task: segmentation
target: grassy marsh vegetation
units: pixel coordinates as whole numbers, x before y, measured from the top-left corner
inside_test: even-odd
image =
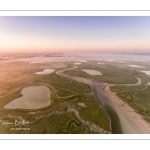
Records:
[[[150,122],[150,86],[147,86],[147,82],[150,82],[150,76],[149,76],[139,70],[150,70],[150,66],[148,63],[144,62],[139,62],[141,63],[135,62],[131,64],[141,65],[139,66],[144,66],[147,68],[134,68],[127,66],[129,64],[108,63],[102,64],[98,64],[95,62],[90,62],[88,63],[83,63],[75,70],[71,70],[65,71],[66,74],[83,77],[89,78],[100,81],[109,83],[122,84],[130,84],[138,82],[136,81],[138,80],[134,77],[141,78],[141,85],[133,86],[123,86],[119,85],[115,86],[110,86],[110,88],[112,92],[116,92],[118,97],[127,103],[139,113],[142,114],[145,119]],[[96,70],[101,72],[103,74],[100,76],[93,76],[89,75],[81,70],[82,69],[91,69]]]
[[[122,68],[122,66],[116,64],[116,65],[108,63],[106,64],[100,64],[102,65],[95,63],[97,62],[89,62],[85,63],[82,63],[77,69],[73,70],[69,70],[64,72],[64,73],[75,76],[85,77],[100,81],[110,83],[116,83],[120,84],[125,83],[134,83],[138,80],[135,78],[134,79],[135,71],[135,70],[131,68],[127,67]],[[81,70],[84,69],[90,69],[94,70],[99,71],[103,74],[101,75],[95,75],[93,76],[88,74]]]
[[[89,133],[87,134],[97,133],[86,125],[82,123],[74,112],[68,112],[69,108],[75,109],[79,114],[82,120],[91,122],[97,125],[102,128],[106,131],[110,132],[110,123],[109,118],[105,111],[99,104],[97,100],[91,95],[91,91],[90,87],[86,85],[67,78],[61,77],[55,74],[55,72],[48,75],[35,75],[34,73],[48,68],[57,70],[71,67],[71,63],[58,63],[58,65],[55,63],[33,64],[28,63],[24,62],[13,62],[11,68],[9,63],[4,64],[4,68],[1,66],[3,74],[1,76],[0,81],[0,120],[6,120],[13,121],[20,118],[31,121],[29,125],[30,130],[24,131],[14,131],[10,130],[11,127],[0,126],[0,133],[41,133],[39,134],[46,133]],[[111,91],[116,92],[118,97],[135,109],[136,111],[144,116],[146,120],[150,121],[150,86],[146,86],[147,82],[150,82],[150,76],[147,75],[139,71],[139,68],[135,68],[129,67],[125,64],[112,63],[98,64],[95,62],[89,62],[83,63],[77,68],[78,69],[65,71],[64,73],[76,76],[91,78],[91,79],[109,83],[125,84],[136,83],[137,81],[136,77],[141,78],[143,84],[136,86],[110,86]],[[43,85],[47,86],[50,90],[50,97],[51,101],[50,105],[42,108],[32,110],[22,109],[4,109],[4,105],[5,105],[14,99],[21,96],[21,88],[32,85]],[[82,71],[81,69],[90,69],[99,71],[103,74],[100,76],[92,76]],[[83,103],[85,106],[79,106],[78,103]],[[150,65],[145,65],[146,67],[150,69]],[[21,125],[16,127],[22,127]]]
[[[90,87],[81,83],[59,76],[54,73],[47,75],[35,75],[34,73],[40,70],[50,68],[57,70],[64,68],[70,67],[69,64],[59,63],[58,62],[58,66],[52,64],[34,64],[19,62],[21,63],[12,63],[12,67],[9,67],[9,62],[5,67],[4,72],[8,73],[12,71],[14,73],[10,74],[11,79],[6,82],[5,79],[1,80],[4,85],[4,90],[1,91],[0,106],[0,116],[1,120],[5,120],[14,121],[21,118],[25,120],[29,120],[30,122],[29,126],[30,130],[24,131],[12,131],[11,127],[7,127],[0,125],[0,133],[90,133],[97,133],[89,128],[89,126],[83,124],[79,120],[77,116],[72,112],[68,112],[68,108],[73,108],[81,114],[81,118],[86,121],[90,121],[96,124],[100,127],[107,131],[110,131],[109,127],[110,125],[109,119],[105,111],[99,105],[98,101],[91,95],[85,93],[90,93],[91,91]],[[50,105],[42,108],[30,110],[28,109],[4,109],[4,105],[5,105],[14,99],[22,96],[20,93],[22,88],[28,86],[32,85],[46,85],[50,90],[50,97],[51,101]],[[81,102],[85,104],[86,108],[82,107],[77,104]],[[91,110],[91,114],[89,118],[85,117],[88,110],[89,115]],[[16,126],[19,127],[24,127],[22,126]],[[103,118],[105,121],[103,122]]]

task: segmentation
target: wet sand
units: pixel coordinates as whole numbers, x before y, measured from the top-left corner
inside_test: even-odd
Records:
[[[18,109],[16,108],[25,109],[34,109],[44,107],[50,104],[50,93],[49,89],[45,86],[28,86],[30,87],[23,88],[21,92],[22,96],[13,100],[4,106],[4,108],[9,109]]]
[[[129,106],[128,104],[124,104],[124,102],[115,94],[117,93],[111,92],[111,91],[109,87],[110,86],[107,86],[104,91],[106,92],[111,99],[111,101],[112,101],[116,111],[119,116],[123,131],[123,133],[129,134],[133,133],[134,134],[140,133],[138,134],[149,133],[150,133],[150,124],[143,119],[143,118],[140,114],[136,113],[134,109]],[[122,105],[123,104],[125,105]]]
[[[80,65],[81,63],[80,62],[76,62],[75,65]]]
[[[145,68],[147,67],[135,65],[128,65],[128,66],[136,68]]]
[[[35,74],[49,74],[55,71],[54,69],[46,69],[40,72],[36,72]]]
[[[120,63],[127,63],[129,62],[121,61],[117,61]]]
[[[145,74],[150,76],[150,71],[140,71],[142,72],[146,73]]]
[[[101,72],[95,70],[83,69],[81,70],[83,71],[90,75],[102,75]]]

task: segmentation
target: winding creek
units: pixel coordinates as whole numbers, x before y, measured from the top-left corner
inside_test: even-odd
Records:
[[[114,102],[114,99],[109,95],[108,94],[105,89],[112,85],[113,84],[104,83],[90,79],[81,77],[73,76],[68,75],[63,73],[65,71],[77,68],[76,65],[75,67],[58,71],[55,73],[63,77],[70,78],[78,82],[80,82],[90,86],[94,96],[99,102],[103,107],[107,113],[111,121],[111,127],[112,133],[117,134],[123,133],[128,134],[148,133],[150,133],[150,129],[147,130],[147,127],[144,127],[142,123],[141,125],[141,120],[137,120],[140,118],[136,118],[133,114],[132,116],[128,111],[122,108],[123,107]],[[134,84],[114,84],[117,85],[121,85],[134,86],[139,85],[141,84],[141,80],[140,78],[136,78],[138,79],[138,82]],[[137,114],[139,115],[138,117],[141,115]],[[134,111],[133,113],[135,113]],[[144,121],[143,119],[142,121]]]

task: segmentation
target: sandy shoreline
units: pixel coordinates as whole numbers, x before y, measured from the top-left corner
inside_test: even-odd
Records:
[[[120,121],[122,126],[123,132],[128,134],[129,133],[142,133],[140,134],[145,133],[150,133],[150,124],[144,120],[142,116],[140,114],[136,113],[134,109],[129,106],[128,104],[124,104],[124,103],[116,94],[116,93],[111,91],[109,86],[106,86],[105,91],[111,99],[113,103],[116,108],[115,110],[116,110],[119,115]],[[125,105],[122,105],[123,104]]]
[[[144,120],[140,114],[136,113],[134,109],[129,106],[128,104],[124,104],[124,102],[116,96],[116,93],[110,91],[108,84],[104,85],[101,83],[95,82],[92,80],[87,78],[83,78],[74,76],[67,75],[63,73],[62,72],[66,70],[74,69],[75,67],[67,69],[57,71],[56,74],[57,74],[64,77],[70,78],[82,83],[89,85],[93,90],[95,97],[99,100],[102,105],[104,105],[108,103],[115,111],[117,114],[119,118],[122,129],[124,134],[145,134],[150,133],[150,124]],[[137,85],[137,83],[132,85],[133,86]],[[103,90],[104,86],[106,88]],[[138,85],[140,80],[139,78]],[[123,104],[125,105],[122,105]]]

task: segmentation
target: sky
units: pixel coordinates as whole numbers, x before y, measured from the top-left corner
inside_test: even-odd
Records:
[[[32,52],[30,53],[54,52],[120,52],[150,52],[150,17],[146,16],[134,16],[136,17],[128,16],[65,16],[18,16],[14,16],[10,17],[4,16],[0,16],[0,52],[19,52],[25,53]]]

